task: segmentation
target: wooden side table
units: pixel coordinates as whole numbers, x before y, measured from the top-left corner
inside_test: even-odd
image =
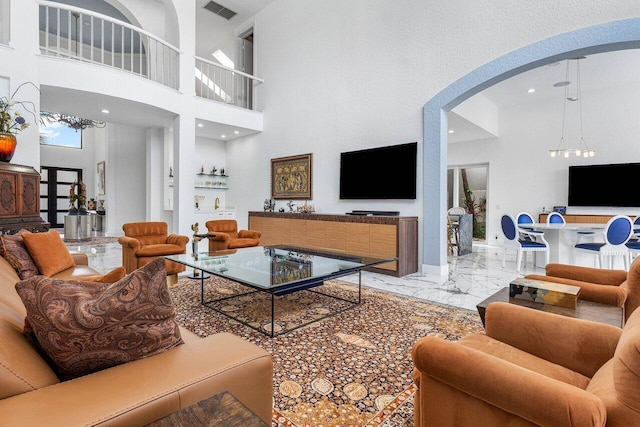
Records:
[[[188,407],[168,415],[154,422],[146,425],[149,427],[171,427],[180,426],[185,427],[194,426],[245,427],[269,427],[262,420],[227,391],[223,391]]]
[[[569,308],[509,297],[509,288],[504,288],[477,305],[477,309],[481,318],[483,325],[485,324],[485,314],[486,308],[489,303],[499,301],[506,302],[539,310],[553,313],[575,318],[588,320],[607,324],[622,328],[624,316],[623,308],[615,306],[578,299],[576,309]]]

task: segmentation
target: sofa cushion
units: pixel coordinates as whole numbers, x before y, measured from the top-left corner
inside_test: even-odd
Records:
[[[50,359],[59,376],[64,379],[69,379],[156,354],[183,343],[168,290],[163,258],[157,260],[135,271],[121,280],[111,285],[100,283],[62,280],[39,276],[17,283],[16,288],[27,309],[27,318],[40,346]]]
[[[84,281],[95,282],[111,284],[123,279],[126,275],[124,267],[120,266],[103,275],[95,276],[90,276],[81,279]]]
[[[40,274],[40,272],[28,250],[23,238],[23,234],[28,232],[25,230],[21,230],[17,233],[12,235],[2,235],[1,240],[0,251],[2,255],[11,265],[16,271],[21,279],[27,279],[36,275]]]
[[[54,372],[22,333],[24,318],[0,301],[0,399],[7,398],[61,382]]]
[[[579,388],[585,389],[589,383],[590,379],[584,375],[548,361],[499,341],[491,338],[483,334],[471,334],[460,340],[459,344],[470,347],[538,373],[565,383],[570,384]]]
[[[32,233],[27,231],[23,233],[24,242],[26,246],[41,274],[50,277],[66,269],[73,267],[75,263],[68,249],[62,240],[59,233],[53,229],[45,233]]]
[[[180,246],[171,244],[151,244],[142,247],[137,251],[136,255],[139,257],[155,257],[160,256],[180,254],[184,253],[184,248]]]

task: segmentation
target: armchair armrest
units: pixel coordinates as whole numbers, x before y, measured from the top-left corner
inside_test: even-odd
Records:
[[[119,237],[118,242],[124,247],[132,249],[135,253],[140,247],[141,246],[140,241],[134,238],[126,236],[123,236]]]
[[[166,241],[168,244],[172,244],[180,246],[186,248],[187,243],[189,242],[189,237],[187,236],[174,234],[170,234],[169,236],[168,234]]]
[[[627,272],[623,270],[614,270],[577,266],[555,263],[551,263],[546,265],[546,275],[576,280],[586,282],[608,285],[618,286],[627,279]]]
[[[261,236],[261,232],[260,231],[252,230],[240,230],[238,233],[238,237],[241,238],[248,238],[257,239],[259,240]]]
[[[613,357],[622,330],[613,326],[584,320],[571,318],[502,302],[494,302],[487,306],[485,317],[485,327],[487,336],[510,345],[538,357],[580,373],[590,378],[607,361]]]
[[[522,418],[536,425],[553,426],[604,426],[606,421],[606,410],[603,402],[596,396],[584,390],[550,378],[472,348],[433,337],[426,337],[419,340],[413,347],[412,356],[417,369],[423,374],[419,380],[421,391],[421,399],[429,399],[423,395],[429,386],[430,379],[440,382],[470,397],[480,400],[509,413]],[[436,400],[443,403],[442,397]]]
[[[74,251],[70,251],[70,255],[71,255],[74,261],[75,265],[80,265],[87,266],[88,264],[88,257],[85,253]]]

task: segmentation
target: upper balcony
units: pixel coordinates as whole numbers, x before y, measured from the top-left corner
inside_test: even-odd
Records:
[[[42,0],[38,0],[39,10],[39,45],[42,55],[93,64],[127,73],[155,82],[180,92],[180,61],[183,54],[177,47],[146,31],[127,22],[105,15],[80,8]],[[255,103],[255,87],[264,81],[258,78],[195,56],[194,84],[196,96],[216,102],[253,111]]]

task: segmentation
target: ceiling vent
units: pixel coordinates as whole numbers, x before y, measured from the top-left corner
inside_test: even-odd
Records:
[[[228,20],[234,17],[237,13],[213,1],[209,1],[204,7],[206,9]]]

